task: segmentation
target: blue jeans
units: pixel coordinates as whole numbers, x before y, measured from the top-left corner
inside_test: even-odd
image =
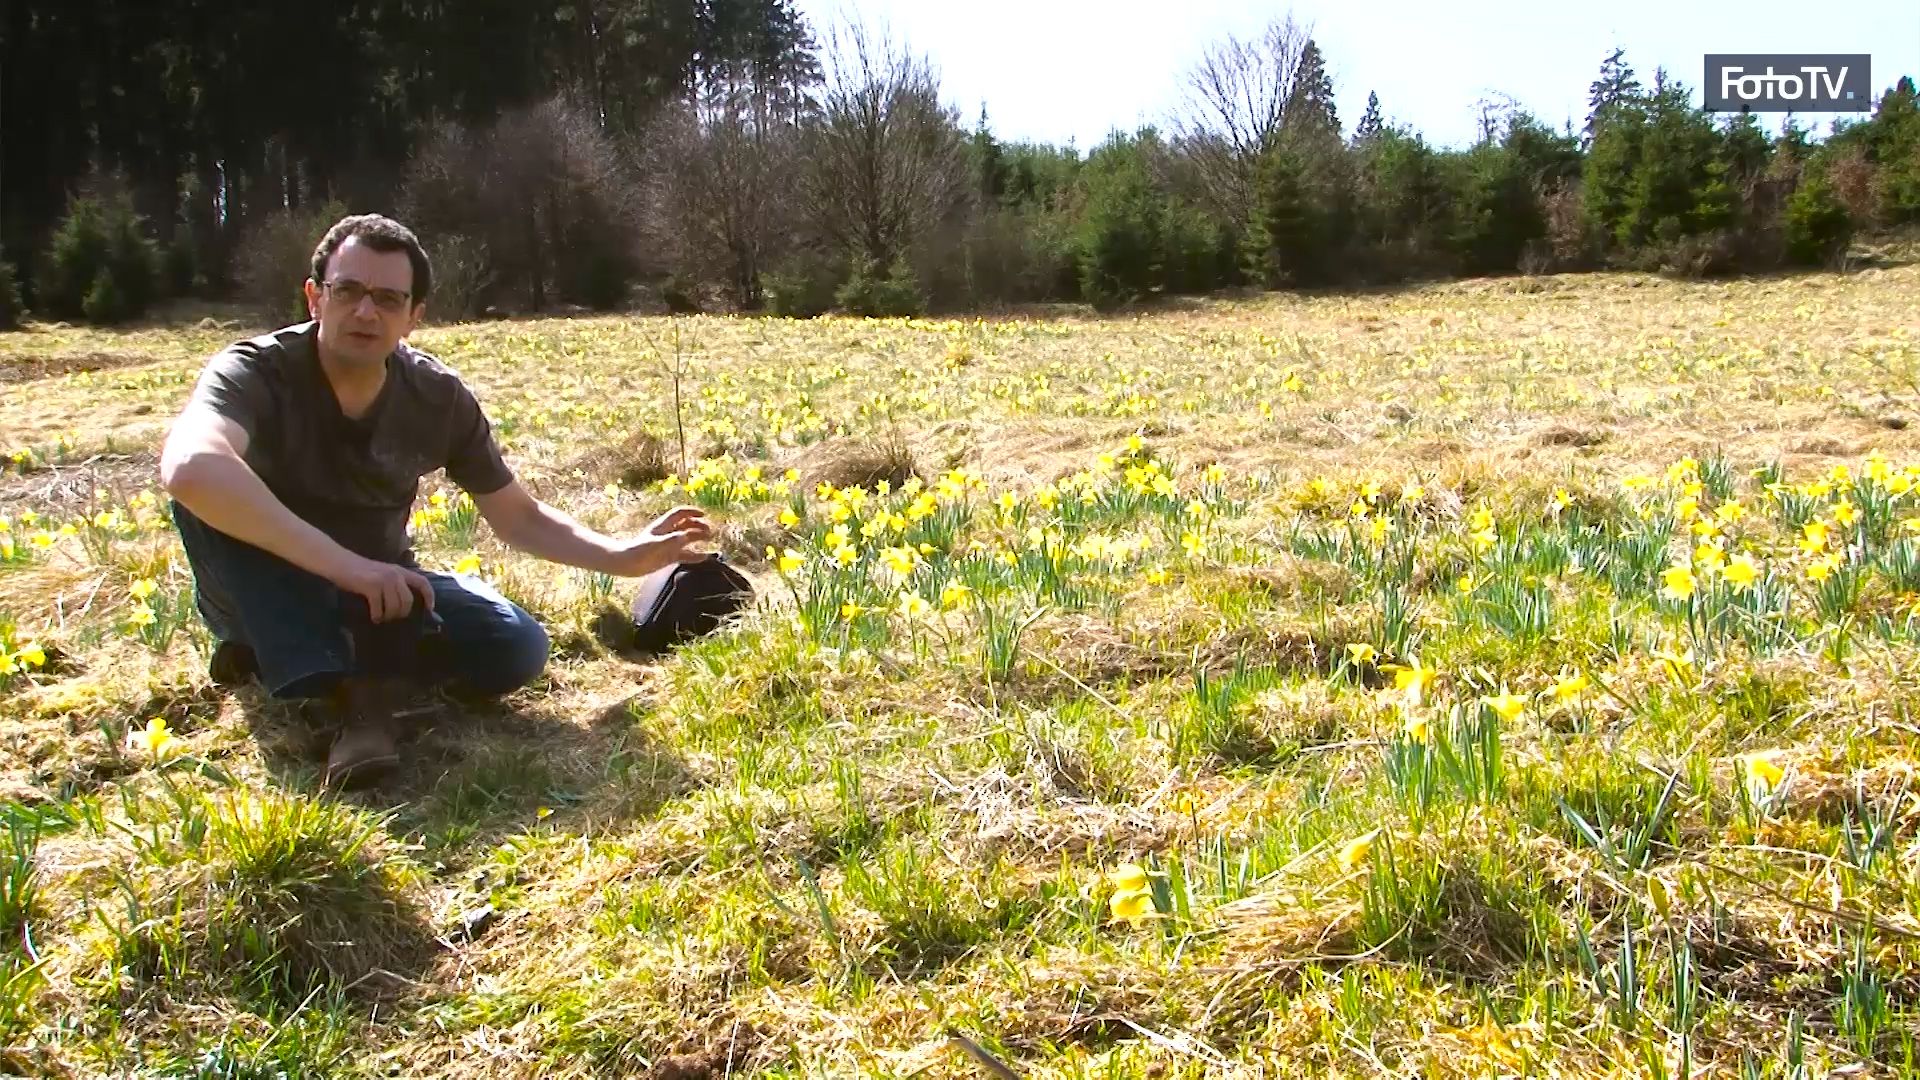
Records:
[[[373,624],[365,600],[267,551],[212,528],[175,501],[171,512],[195,579],[197,608],[216,639],[250,647],[262,683],[276,699],[325,698],[345,675],[397,676],[489,695],[504,694],[533,680],[544,670],[549,654],[549,636],[535,618],[477,577],[418,570],[433,585],[434,607],[429,613],[417,598],[407,619]]]

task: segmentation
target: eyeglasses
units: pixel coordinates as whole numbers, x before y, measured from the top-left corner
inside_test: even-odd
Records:
[[[322,287],[326,289],[331,297],[350,309],[356,307],[362,299],[370,296],[378,309],[389,314],[405,311],[410,292],[388,288],[370,288],[362,283],[350,279],[322,282]]]

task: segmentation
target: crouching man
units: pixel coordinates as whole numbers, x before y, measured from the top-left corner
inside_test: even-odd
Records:
[[[397,763],[395,709],[413,690],[442,683],[484,695],[503,694],[536,678],[548,660],[548,634],[530,614],[475,577],[425,571],[414,561],[407,529],[420,478],[440,468],[471,497],[497,536],[511,547],[550,561],[630,578],[707,556],[693,547],[711,536],[711,524],[697,508],[673,509],[632,539],[606,537],[530,496],[506,465],[477,399],[454,371],[403,342],[422,318],[431,283],[430,262],[410,229],[377,214],[338,221],[318,244],[304,289],[311,321],[232,345],[211,358],[165,441],[159,469],[194,578],[198,609],[217,642],[211,676],[224,685],[256,677],[279,699],[331,699],[341,721],[325,770],[330,786],[369,782]]]

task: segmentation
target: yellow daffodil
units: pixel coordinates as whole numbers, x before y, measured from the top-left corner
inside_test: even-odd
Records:
[[[913,620],[925,617],[931,610],[931,606],[927,600],[917,594],[910,592],[902,592],[899,599],[898,608],[900,615],[906,619]]]
[[[796,527],[800,522],[800,518],[790,506],[781,510],[778,521],[781,526],[790,529]]]
[[[136,628],[143,628],[154,625],[157,621],[157,616],[151,607],[143,603],[134,606],[129,617],[129,624]]]
[[[1658,661],[1663,672],[1671,680],[1676,683],[1692,673],[1694,656],[1691,647],[1681,652],[1676,642],[1670,640],[1652,655]]]
[[[1342,870],[1351,871],[1367,860],[1381,830],[1375,829],[1350,840],[1339,849],[1336,859]]]
[[[1671,906],[1670,894],[1663,880],[1659,877],[1649,875],[1647,886],[1650,905],[1660,916],[1665,917],[1670,914]]]
[[[1695,578],[1690,567],[1675,565],[1662,573],[1663,583],[1662,594],[1673,599],[1685,599],[1691,596],[1695,589]]]
[[[1557,702],[1563,705],[1570,704],[1576,701],[1589,685],[1589,681],[1585,675],[1577,672],[1572,672],[1563,675],[1549,687],[1548,692]]]
[[[1710,572],[1717,572],[1725,566],[1727,559],[1723,548],[1715,543],[1708,542],[1698,545],[1693,552],[1694,565]]]
[[[1430,740],[1430,727],[1428,721],[1423,714],[1411,711],[1406,714],[1403,725],[1403,734],[1411,740],[1424,743]]]
[[[154,716],[144,728],[129,732],[129,744],[133,749],[151,756],[156,762],[166,760],[177,748],[178,739],[172,735],[164,718]]]
[[[851,621],[864,613],[866,609],[856,602],[849,601],[842,604],[840,611],[840,615],[843,620]]]
[[[1377,658],[1377,653],[1372,645],[1365,643],[1351,643],[1346,646],[1346,650],[1353,663],[1357,665],[1372,665]]]
[[[1387,670],[1393,671],[1396,691],[1402,694],[1407,707],[1411,709],[1420,708],[1425,702],[1427,693],[1437,675],[1436,669],[1423,666],[1421,660],[1416,656],[1407,664],[1388,665]]]
[[[1803,527],[1802,536],[1797,542],[1800,549],[1809,554],[1814,554],[1824,550],[1828,542],[1828,528],[1822,521],[1810,521]]]
[[[1750,557],[1743,553],[1732,557],[1722,571],[1722,576],[1735,590],[1743,591],[1753,586],[1757,580],[1759,573],[1758,567]]]
[[[887,547],[882,554],[882,561],[890,570],[903,577],[910,575],[919,563],[919,555],[914,549],[907,547]]]
[[[1779,751],[1764,751],[1743,755],[1740,759],[1749,783],[1763,791],[1770,791],[1779,785],[1785,774],[1784,769],[1774,760],[1778,755]]]
[[[1156,566],[1147,570],[1144,575],[1144,579],[1148,585],[1158,586],[1166,584],[1169,579],[1168,571],[1163,567]]]
[[[942,610],[952,610],[967,602],[973,594],[973,590],[963,582],[951,582],[943,588],[939,599]]]
[[[1859,519],[1859,511],[1851,501],[1843,500],[1833,508],[1833,517],[1835,522],[1842,527],[1850,527]]]
[[[1816,583],[1825,582],[1845,561],[1839,552],[1831,552],[1808,565],[1806,570],[1807,578]]]
[[[1156,916],[1156,913],[1150,891],[1116,891],[1110,899],[1110,911],[1113,919],[1136,927]]]
[[[1481,701],[1495,712],[1503,722],[1511,722],[1520,717],[1526,707],[1526,698],[1504,691],[1499,695],[1482,697]]]
[[[129,586],[129,593],[135,600],[145,601],[155,594],[158,588],[156,582],[149,578],[141,578],[136,580]]]
[[[768,547],[769,557],[775,560],[778,573],[784,576],[797,572],[804,564],[804,556],[799,552],[791,548],[786,548],[776,557],[772,555],[773,549]]]
[[[476,575],[480,571],[481,561],[478,556],[470,554],[457,562],[454,568],[454,573],[460,575]]]
[[[1117,867],[1107,875],[1109,884],[1118,892],[1137,892],[1145,890],[1149,887],[1149,876],[1143,867],[1133,863],[1126,863]]]

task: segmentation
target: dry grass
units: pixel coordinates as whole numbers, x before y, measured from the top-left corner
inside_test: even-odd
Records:
[[[1367,296],[1263,297],[1113,319],[1043,316],[992,322],[683,320],[689,478],[655,342],[674,338],[668,320],[603,318],[433,327],[417,339],[474,382],[518,471],[543,498],[618,533],[687,498],[710,506],[764,601],[739,627],[652,665],[622,656],[604,620],[626,591],[427,521],[416,533],[426,563],[465,558],[546,622],[560,650],[546,680],[497,704],[450,703],[406,744],[410,766],[392,788],[337,801],[316,788],[316,735],[298,710],[207,684],[205,647],[162,505],[144,502],[158,440],[207,353],[252,329],[214,323],[116,333],[40,326],[0,338],[0,511],[21,554],[0,568],[0,650],[38,644],[45,661],[0,680],[0,780],[18,877],[0,857],[0,925],[21,942],[0,969],[3,1061],[43,1074],[583,1076],[1177,1076],[1373,1074],[1802,1075],[1842,1068],[1911,1077],[1920,938],[1911,576],[1897,564],[1912,499],[1869,485],[1808,498],[1816,517],[1884,495],[1890,527],[1854,537],[1860,594],[1824,612],[1791,516],[1750,473],[1773,464],[1789,485],[1920,461],[1919,267],[1702,284],[1623,274],[1470,281]],[[1699,514],[1738,499],[1750,514],[1726,541],[1775,569],[1794,606],[1772,643],[1699,629],[1736,600],[1693,553],[1679,501],[1724,466],[1729,493],[1699,495]],[[1492,729],[1499,765],[1490,782],[1408,773],[1417,744],[1465,753],[1504,689],[1530,701]],[[1387,665],[1418,658],[1439,672],[1428,700],[1410,713]],[[1116,919],[1117,869],[1146,868],[1150,916]],[[1680,515],[1639,580],[1614,573],[1647,528]],[[1660,595],[1663,568],[1701,566],[1694,606]],[[827,535],[839,506],[859,557],[838,568]],[[1607,535],[1567,569],[1568,520]],[[924,488],[929,515],[861,537],[879,509],[906,519]],[[174,741],[158,756],[129,741],[158,716]],[[1760,750],[1784,778],[1755,789],[1745,756]],[[1591,683],[1564,707],[1549,688],[1576,671]],[[1552,606],[1538,634],[1518,620],[1527,603]],[[1500,545],[1474,548],[1482,512]]]

